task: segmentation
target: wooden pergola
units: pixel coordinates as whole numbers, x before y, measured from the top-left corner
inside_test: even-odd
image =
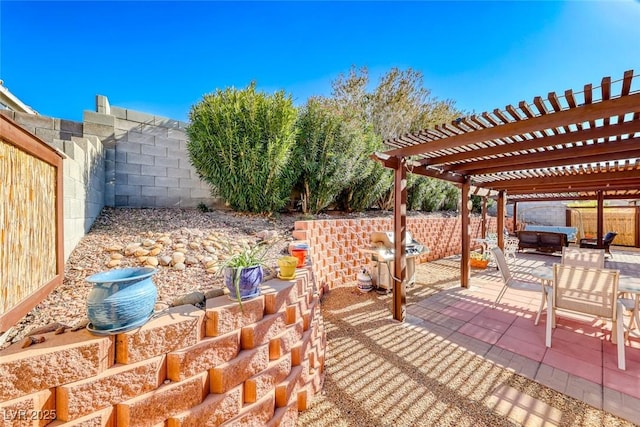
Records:
[[[406,269],[405,244],[407,191],[406,186],[406,172],[453,182],[461,188],[462,242],[461,286],[469,287],[470,217],[471,195],[498,198],[497,216],[498,230],[503,230],[506,201],[534,201],[596,199],[598,208],[597,239],[601,242],[603,235],[603,208],[605,199],[640,199],[640,91],[637,87],[638,77],[629,69],[620,80],[612,81],[610,77],[603,78],[599,87],[587,84],[581,92],[565,91],[563,96],[550,91],[545,99],[536,96],[531,104],[522,101],[518,105],[457,119],[451,122],[384,141],[390,150],[371,156],[394,171],[394,225],[395,241],[395,276],[393,288],[393,318],[404,321],[406,298],[404,283]],[[503,247],[503,233],[498,233],[498,246]]]

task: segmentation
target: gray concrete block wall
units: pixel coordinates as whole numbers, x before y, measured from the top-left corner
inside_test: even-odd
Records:
[[[528,224],[536,225],[559,226],[566,226],[566,202],[520,202],[517,208],[518,221],[523,221]]]
[[[101,141],[98,137],[91,135],[85,137],[83,123],[43,116],[36,116],[24,113],[4,111],[2,113],[8,116],[21,126],[47,143],[65,155],[63,162],[63,186],[64,246],[64,259],[67,259],[80,240],[90,228],[104,206],[105,178],[105,151]]]
[[[73,137],[71,141],[65,141],[64,150],[66,157],[63,162],[64,184],[64,233],[65,261],[82,237],[88,232],[104,206],[105,194],[105,150],[99,138],[95,136]]]
[[[110,106],[107,97],[97,95],[96,100],[96,112],[85,111],[81,122],[3,110],[0,113],[5,114],[27,130],[67,156],[63,161],[64,223],[65,260],[92,225],[104,206],[121,207],[197,207],[201,202],[210,207],[222,206],[218,199],[211,197],[209,186],[199,179],[189,160],[187,150],[186,123],[141,112]]]
[[[86,112],[84,116],[85,128],[97,129],[93,126],[114,126],[105,144],[109,152],[113,147],[113,152],[108,155],[105,165],[106,183],[105,202],[107,206],[136,208],[143,207],[196,207],[201,203],[211,206],[217,205],[219,201],[211,196],[209,185],[199,179],[189,160],[187,149],[186,123],[137,111],[111,106],[105,97],[97,96],[97,112]],[[100,133],[100,137],[105,139],[105,133]]]

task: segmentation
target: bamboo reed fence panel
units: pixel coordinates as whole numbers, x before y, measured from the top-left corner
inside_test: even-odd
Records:
[[[54,288],[62,282],[64,265],[63,255],[62,162],[63,155],[4,116],[0,114],[0,332],[7,330],[38,303]]]
[[[6,312],[34,292],[44,283],[51,281],[56,276],[56,217],[51,213],[55,211],[55,168],[45,162],[40,160],[3,141],[0,145],[0,179],[4,183],[0,188],[0,198],[5,206],[0,212],[0,239],[2,246],[0,253],[0,313]]]
[[[603,230],[604,234],[610,231],[618,233],[613,243],[614,245],[627,246],[636,246],[636,209],[632,207],[627,208],[623,207],[605,207],[604,212],[604,219]],[[579,208],[582,223],[584,230],[585,236],[594,237],[597,235],[597,208]],[[571,224],[577,224],[580,219],[577,212],[571,212]]]

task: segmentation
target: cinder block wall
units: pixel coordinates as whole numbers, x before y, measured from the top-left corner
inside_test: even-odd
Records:
[[[199,179],[189,161],[186,145],[185,123],[140,112],[110,106],[106,97],[98,95],[96,99],[96,112],[84,111],[84,122],[78,122],[4,110],[0,111],[26,129],[66,155],[63,165],[64,189],[65,260],[90,228],[104,206],[124,207],[197,207],[201,202],[210,207],[221,205],[218,199],[211,196],[209,186]]]
[[[566,209],[567,202],[520,202],[517,209],[518,221],[523,221],[528,224],[552,226],[567,226],[566,215]]]
[[[63,162],[64,232],[64,254],[66,260],[79,241],[90,228],[104,206],[105,178],[104,168],[105,154],[101,140],[93,135],[85,135],[83,124],[66,120],[3,110],[0,112],[6,115],[30,132],[65,154]]]
[[[373,231],[393,231],[393,220],[389,218],[375,218],[373,219],[355,219],[296,221],[293,236],[297,239],[307,241],[314,271],[319,285],[331,288],[356,280],[356,276],[361,267],[366,266],[369,261],[368,255],[358,250],[370,246],[370,236]],[[419,256],[419,262],[425,262],[450,256],[461,253],[461,217],[448,218],[407,218],[407,227],[415,239],[429,248],[429,253]],[[482,219],[474,216],[471,220],[471,239],[481,237]],[[497,222],[495,217],[487,217],[489,231],[495,232]],[[513,226],[508,223],[508,228]]]
[[[111,162],[106,163],[106,187],[105,202],[106,206],[125,207],[196,207],[201,203],[210,206],[217,204],[217,199],[212,197],[209,185],[200,179],[189,161],[187,149],[186,123],[137,111],[110,106],[106,97],[97,95],[97,112],[84,111],[85,133],[91,132],[102,139]]]
[[[323,384],[326,337],[320,309],[320,296],[307,269],[299,269],[295,281],[272,280],[263,285],[261,296],[243,303],[242,308],[226,296],[207,300],[206,311],[190,305],[173,308],[134,331],[111,336],[96,336],[86,331],[44,334],[45,341],[26,348],[16,344],[0,352],[0,415],[0,426],[157,426],[254,425],[258,426],[295,425],[298,412],[306,409]]]

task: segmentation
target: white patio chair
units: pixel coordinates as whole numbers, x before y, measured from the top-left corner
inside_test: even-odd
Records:
[[[618,298],[619,271],[604,269],[554,264],[554,285],[545,287],[547,294],[547,305],[546,346],[551,347],[552,330],[556,325],[556,311],[560,310],[589,315],[600,318],[610,320],[612,324],[611,335],[611,341],[617,345],[618,369],[625,370],[623,311],[624,307]]]
[[[516,261],[517,259],[516,254],[518,249],[519,243],[519,239],[516,237],[506,237],[504,243],[504,254],[506,259],[512,261]]]
[[[498,246],[498,240],[497,233],[487,233],[484,246],[484,251],[489,254],[489,264],[495,267],[496,263],[493,254],[492,249]]]
[[[584,267],[595,268],[604,268],[605,252],[603,249],[593,249],[569,247],[562,247],[562,264],[567,265]]]
[[[543,295],[541,285],[534,282],[519,280],[513,277],[510,271],[504,255],[502,251],[498,246],[491,249],[494,259],[501,274],[503,281],[503,286],[491,308],[494,308],[499,302],[508,288],[520,290],[531,291],[539,293],[542,299]]]

